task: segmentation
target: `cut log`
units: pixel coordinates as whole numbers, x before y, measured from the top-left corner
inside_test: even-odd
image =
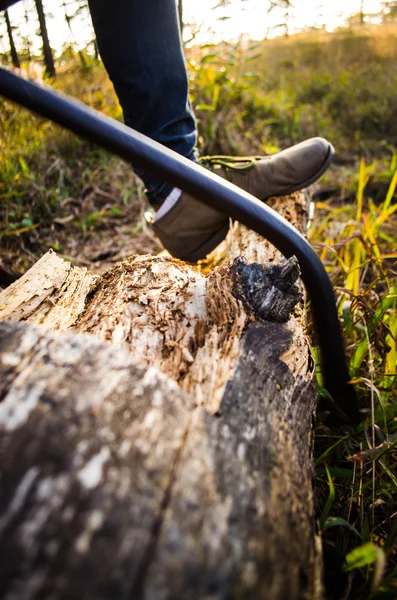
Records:
[[[198,268],[167,257],[135,256],[99,277],[66,263],[50,251],[23,277],[0,294],[0,427],[1,433],[0,592],[5,598],[186,599],[264,598],[269,599],[321,599],[321,554],[315,524],[312,483],[312,419],[315,407],[314,365],[305,333],[304,301],[296,259],[285,260],[265,241],[244,228],[236,225],[221,249]],[[302,231],[306,227],[305,202],[301,193],[273,203]]]

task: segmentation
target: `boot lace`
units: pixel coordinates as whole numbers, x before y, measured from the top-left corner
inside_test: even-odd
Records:
[[[212,156],[204,156],[199,158],[199,164],[208,168],[212,168],[217,166],[225,168],[227,170],[238,171],[242,171],[247,170],[253,167],[258,161],[263,160],[264,156],[242,156],[238,157],[223,155],[214,155]]]

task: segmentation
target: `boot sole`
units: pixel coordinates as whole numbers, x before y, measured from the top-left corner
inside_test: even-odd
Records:
[[[286,190],[281,194],[273,194],[273,197],[280,196],[285,196],[308,187],[319,179],[326,171],[330,165],[332,161],[335,151],[333,146],[329,143],[329,151],[325,161],[321,168],[310,178],[304,182],[290,188]],[[267,196],[262,199],[265,200],[271,196]]]

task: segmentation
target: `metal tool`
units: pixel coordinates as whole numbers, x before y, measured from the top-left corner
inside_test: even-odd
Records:
[[[304,237],[286,220],[265,204],[244,191],[182,156],[124,125],[99,113],[79,102],[43,86],[36,85],[0,68],[0,93],[9,99],[55,122],[140,168],[148,170],[159,178],[189,193],[204,203],[215,207],[220,211],[250,228],[267,239],[288,258],[295,254],[299,262],[303,281],[310,295],[314,320],[320,345],[325,386],[342,412],[355,422],[360,420],[354,388],[349,383],[349,374],[345,358],[344,346],[331,282],[318,256]]]

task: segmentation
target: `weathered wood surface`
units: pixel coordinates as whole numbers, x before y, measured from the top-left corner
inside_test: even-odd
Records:
[[[321,598],[321,572],[313,506],[311,454],[311,418],[315,407],[314,368],[304,330],[304,312],[301,300],[286,322],[280,322],[280,284],[285,297],[300,299],[293,281],[294,263],[269,283],[258,267],[225,264],[224,255],[230,260],[243,253],[248,262],[275,262],[278,253],[252,233],[238,226],[212,261],[220,265],[209,273],[165,257],[134,257],[98,279],[69,266],[66,277],[52,254],[41,262],[46,272],[46,294],[36,285],[34,296],[21,280],[0,294],[0,318],[10,321],[1,325],[0,402],[1,447],[0,592],[4,598],[148,598],[237,598],[296,599]],[[297,193],[282,207],[302,230],[305,220],[302,199]],[[241,271],[260,287],[266,302],[257,306],[254,294],[246,287]],[[54,262],[58,280],[45,265],[48,259]],[[72,326],[75,332],[59,332]],[[31,323],[12,323],[21,318]]]
[[[44,323],[53,330],[64,330],[72,326],[78,316],[84,308],[86,297],[98,276],[91,274],[85,268],[73,267],[69,262],[59,259],[53,251],[49,251],[46,255],[39,260],[26,274],[0,293],[0,320],[18,321],[22,320],[34,323]]]

